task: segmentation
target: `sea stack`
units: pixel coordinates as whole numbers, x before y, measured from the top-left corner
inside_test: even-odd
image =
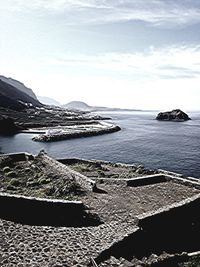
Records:
[[[158,120],[169,121],[184,121],[191,120],[191,118],[185,113],[179,109],[175,109],[175,110],[165,112],[161,112],[157,115],[156,119]]]

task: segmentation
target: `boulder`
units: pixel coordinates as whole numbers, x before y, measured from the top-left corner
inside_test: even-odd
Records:
[[[6,116],[0,116],[0,133],[6,134],[10,134],[18,132],[20,130],[19,127],[16,126],[12,118],[10,118]]]
[[[171,111],[165,112],[161,112],[157,115],[156,119],[158,120],[169,121],[184,121],[191,120],[188,115],[179,109],[176,109]]]

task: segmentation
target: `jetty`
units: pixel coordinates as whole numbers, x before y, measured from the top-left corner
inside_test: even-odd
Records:
[[[112,133],[121,130],[119,126],[103,121],[93,121],[93,122],[82,124],[65,126],[49,127],[45,129],[45,132],[40,133],[40,134],[32,138],[33,141],[44,142],[48,142],[64,140],[73,138],[84,137],[100,135],[108,133]],[[34,129],[34,132],[44,131],[44,127],[43,129]]]

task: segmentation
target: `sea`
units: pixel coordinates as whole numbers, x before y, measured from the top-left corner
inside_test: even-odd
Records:
[[[200,178],[200,112],[194,112],[188,113],[192,120],[183,122],[163,121],[157,121],[155,118],[158,112],[130,111],[118,112],[103,112],[99,114],[110,117],[113,123],[121,126],[121,131],[113,133],[90,137],[86,137],[46,143],[35,142],[31,140],[34,134],[26,134],[22,133],[11,136],[0,136],[0,152],[4,153],[27,152],[35,155],[41,150],[45,150],[48,154],[57,159],[66,158],[74,158],[95,159],[132,164],[140,164],[147,168],[154,169],[158,168],[183,174],[189,176]]]

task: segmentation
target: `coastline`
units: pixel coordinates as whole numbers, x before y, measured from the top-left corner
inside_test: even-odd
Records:
[[[64,140],[73,138],[93,136],[98,135],[115,132],[121,130],[119,126],[106,122],[106,120],[110,120],[110,117],[103,117],[94,113],[85,112],[77,111],[70,111],[65,109],[59,108],[55,108],[45,107],[47,108],[28,109],[23,112],[17,112],[0,108],[2,118],[8,118],[4,120],[2,120],[2,124],[5,120],[5,130],[4,134],[12,132],[14,134],[20,133],[35,134],[40,134],[33,138],[32,141],[46,142]],[[13,123],[11,126],[6,121]]]

